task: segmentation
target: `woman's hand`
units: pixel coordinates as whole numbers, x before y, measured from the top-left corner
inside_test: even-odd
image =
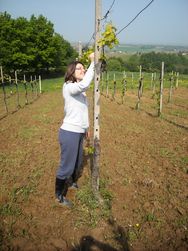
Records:
[[[93,62],[94,62],[94,52],[92,52],[89,56],[90,61]]]
[[[86,140],[90,140],[90,135],[91,137],[90,132],[91,131],[86,131],[86,132],[85,136]]]

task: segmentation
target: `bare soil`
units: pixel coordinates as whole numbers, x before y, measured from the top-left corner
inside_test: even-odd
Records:
[[[0,120],[0,159],[1,163],[0,172],[0,246],[0,250],[49,251],[61,250],[66,251],[76,251],[81,250],[88,251],[155,250],[175,250],[182,251],[188,249],[188,191],[187,187],[188,163],[188,94],[186,88],[179,88],[174,95],[172,103],[167,104],[167,95],[164,99],[163,117],[157,117],[156,102],[151,98],[152,94],[148,90],[143,94],[140,111],[135,110],[136,99],[136,92],[132,91],[125,98],[124,105],[118,95],[115,100],[101,96],[100,137],[101,148],[100,165],[100,180],[105,183],[106,189],[112,198],[108,215],[94,215],[95,208],[87,208],[77,196],[77,191],[69,191],[68,196],[74,203],[73,209],[69,209],[56,205],[54,197],[54,184],[56,171],[59,161],[58,131],[63,119],[63,103],[61,92],[43,93],[37,101]],[[90,162],[86,153],[85,157],[83,174],[78,183],[81,191],[90,183]],[[92,102],[91,93],[89,93],[90,109],[92,116]]]

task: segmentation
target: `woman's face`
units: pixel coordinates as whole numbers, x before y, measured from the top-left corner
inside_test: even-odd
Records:
[[[85,74],[85,70],[83,65],[79,63],[76,65],[76,66],[74,75],[77,81],[78,82],[82,80]]]

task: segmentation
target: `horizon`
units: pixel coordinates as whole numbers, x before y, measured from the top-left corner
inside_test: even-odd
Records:
[[[175,46],[180,47],[184,47],[188,48],[188,44],[159,44],[155,43],[157,44],[147,43],[128,43],[122,42],[120,43],[114,47],[118,47],[120,45],[128,45],[143,46],[168,46],[177,47]],[[75,42],[77,41],[67,41],[70,42],[72,44],[77,44],[81,41]],[[87,44],[87,42],[80,42],[83,44]]]

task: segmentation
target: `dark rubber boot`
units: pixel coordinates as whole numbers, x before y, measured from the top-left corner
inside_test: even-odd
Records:
[[[81,171],[78,172],[76,169],[71,177],[72,179],[72,181],[70,187],[72,189],[78,190],[77,189],[79,188],[77,182],[78,180],[81,176]]]
[[[66,179],[62,180],[58,178],[56,178],[55,187],[55,194],[57,202],[61,204],[60,205],[66,206],[71,208],[73,206],[72,202],[67,199],[66,200],[66,195],[68,190],[68,186],[67,181]]]
[[[70,187],[70,189],[78,190],[79,188],[77,183],[75,182],[74,181]]]

